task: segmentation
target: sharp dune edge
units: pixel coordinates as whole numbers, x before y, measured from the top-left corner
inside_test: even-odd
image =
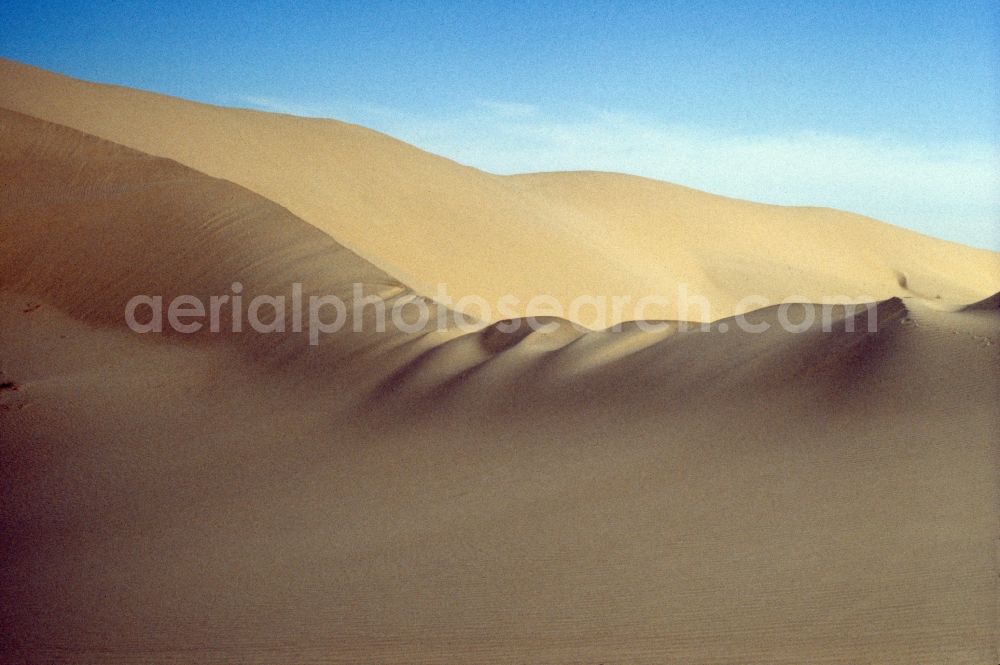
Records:
[[[1000,443],[1000,257],[836,211],[756,205],[633,177],[588,172],[497,177],[425,153],[383,135],[343,123],[212,107],[121,88],[86,83],[0,60],[0,526],[4,534],[0,577],[0,661],[37,663],[997,663],[998,655],[998,447]],[[137,293],[212,295],[239,280],[247,294],[283,294],[297,281],[310,293],[349,294],[352,282],[390,298],[430,294],[443,281],[455,296],[646,294],[686,283],[717,306],[710,329],[582,331],[556,318],[549,332],[505,332],[491,320],[472,333],[337,332],[312,348],[303,334],[136,335],[123,325],[124,302]],[[829,331],[747,333],[722,325],[749,292],[770,298],[868,295],[879,301],[874,333],[841,308]],[[777,310],[763,307],[748,318],[773,324]],[[653,318],[678,319],[669,305]],[[792,319],[816,309],[804,302]]]

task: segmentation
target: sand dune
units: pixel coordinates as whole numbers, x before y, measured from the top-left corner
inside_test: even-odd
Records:
[[[791,295],[814,303],[831,294],[876,299],[915,294],[970,303],[1000,290],[1000,265],[995,254],[955,245],[839,211],[757,205],[637,177],[595,173],[543,174],[500,178],[432,155],[370,130],[339,122],[215,107],[118,87],[81,82],[7,60],[0,60],[0,107],[65,125],[233,182],[272,200],[425,295],[434,295],[442,282],[453,297],[480,296],[492,302],[509,293],[519,300],[511,315],[551,314],[547,309],[526,307],[537,294],[548,294],[568,305],[575,297],[666,294],[670,303],[644,308],[641,318],[707,320],[733,315],[737,303],[750,292],[777,302]],[[712,312],[677,310],[679,285],[710,300]]]
[[[0,661],[37,663],[998,663],[997,575],[1000,329],[996,254],[963,248],[836,211],[778,208],[724,199],[662,183],[605,173],[492,177],[350,125],[210,107],[118,88],[85,84],[4,61],[0,123],[0,375]],[[297,281],[310,293],[350,294],[351,283],[396,299],[445,281],[454,293],[638,294],[686,282],[721,304],[705,330],[675,320],[653,333],[632,322],[621,331],[585,331],[555,317],[544,332],[492,322],[474,331],[341,330],[312,347],[300,332],[137,335],[123,325],[123,306],[136,293],[212,295],[226,292],[238,280],[246,297],[284,294]],[[866,311],[837,308],[826,331],[817,306],[803,303],[788,314],[817,321],[798,333],[783,329],[774,306],[746,317],[769,330],[750,334],[725,315],[744,294],[815,297],[863,292],[880,300],[873,331]]]

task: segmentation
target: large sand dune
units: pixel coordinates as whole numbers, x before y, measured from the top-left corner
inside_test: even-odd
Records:
[[[849,214],[748,204],[639,178],[597,173],[492,177],[352,125],[205,106],[126,89],[82,83],[4,60],[0,69],[0,491],[0,658],[3,662],[130,663],[993,663],[998,662],[997,565],[1000,429],[1000,258]],[[339,331],[314,346],[296,332],[136,335],[123,324],[124,303],[136,293],[212,295],[236,282],[254,294],[283,294],[297,281],[310,293],[351,294],[351,284],[397,299],[447,283],[453,295],[638,295],[686,284],[713,302],[710,327],[586,332],[555,318],[546,332],[488,326],[472,332]],[[867,312],[838,308],[828,332],[818,322],[797,334],[782,329],[773,306],[747,316],[771,328],[755,335],[724,319],[747,293],[773,298],[869,295],[878,300],[876,330],[867,330]],[[796,321],[817,308],[805,303],[791,312]],[[675,320],[669,305],[654,315]]]
[[[667,294],[672,302],[643,312],[650,318],[712,320],[733,314],[736,303],[749,292],[777,301],[792,295],[813,303],[833,294],[874,299],[913,294],[972,302],[1000,290],[1000,270],[995,254],[940,241],[841,211],[760,205],[719,197],[670,184],[617,174],[579,173],[499,177],[451,162],[367,129],[345,123],[215,107],[119,87],[83,83],[0,58],[0,107],[62,124],[239,184],[281,205],[425,295],[434,295],[442,282],[454,298],[472,294],[492,301],[511,293],[523,304],[514,314],[547,314],[524,307],[536,294],[549,294],[566,303],[578,296]],[[679,284],[710,299],[712,312],[676,311]]]

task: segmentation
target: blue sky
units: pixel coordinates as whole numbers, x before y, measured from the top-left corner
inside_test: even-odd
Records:
[[[337,118],[369,126],[465,163],[499,173],[562,169],[598,169],[635,173],[738,197],[775,203],[825,205],[851,210],[966,244],[1000,249],[1000,2],[533,2],[440,2],[210,3],[24,3],[7,1],[0,6],[0,55],[87,79],[118,83],[212,103]]]

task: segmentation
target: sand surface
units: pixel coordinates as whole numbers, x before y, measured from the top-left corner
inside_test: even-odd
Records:
[[[369,130],[343,123],[212,107],[138,91],[81,82],[8,61],[0,65],[0,661],[20,663],[998,663],[998,506],[1000,502],[1000,255],[940,241],[845,212],[757,205],[634,177],[593,172],[498,177],[450,162]],[[309,293],[351,295],[354,282],[391,300],[427,294],[445,282],[453,295],[573,297],[668,292],[683,284],[711,300],[710,327],[585,332],[558,318],[546,332],[503,332],[493,316],[474,332],[339,331],[312,346],[303,334],[242,332],[137,335],[122,320],[126,301],[135,294],[224,294],[235,280],[254,294],[286,294],[296,281]],[[797,334],[780,328],[776,307],[761,307],[746,317],[771,329],[754,335],[727,319],[746,294],[818,302],[830,295],[867,296],[878,303],[877,329],[840,307],[826,332],[818,322]],[[673,302],[649,313],[651,319],[683,319]],[[805,303],[791,311],[796,321],[820,309]]]

